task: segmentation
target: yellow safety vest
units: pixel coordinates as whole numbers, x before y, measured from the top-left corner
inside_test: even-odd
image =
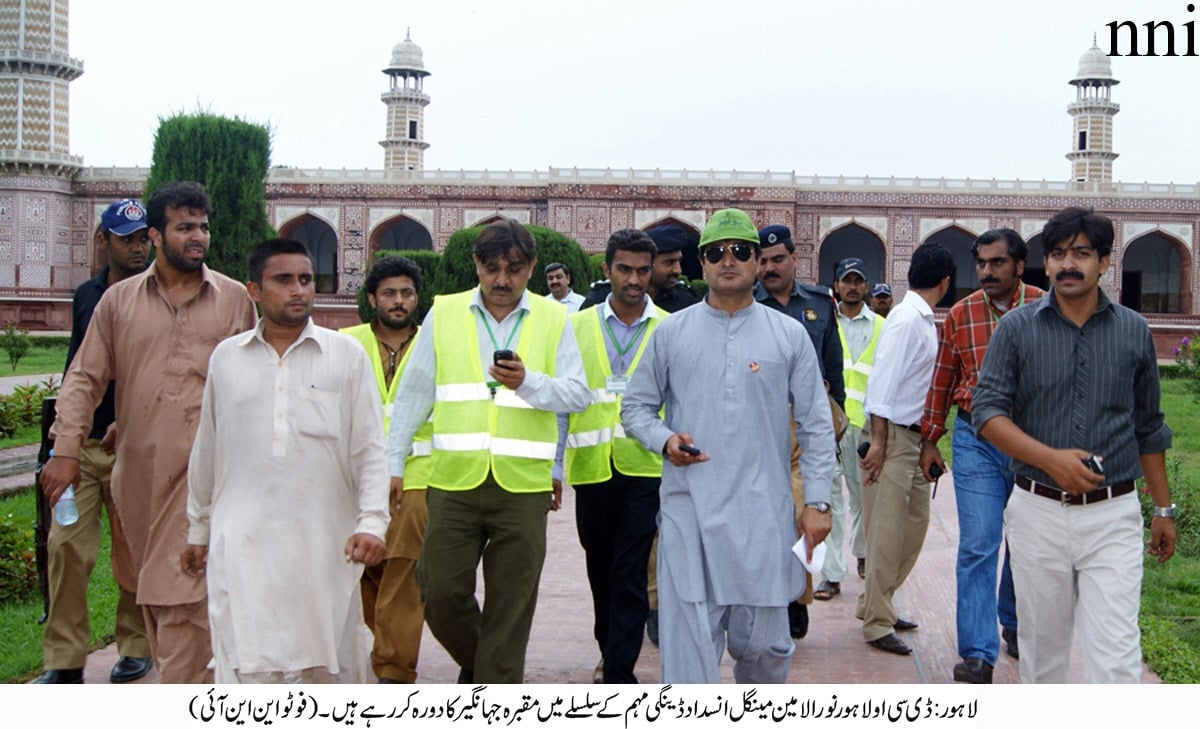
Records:
[[[600,320],[606,307],[602,304],[570,316],[569,320],[575,332],[591,394],[591,403],[583,412],[569,415],[564,471],[568,482],[574,485],[599,483],[611,480],[613,464],[621,474],[640,477],[660,477],[662,469],[662,455],[646,450],[638,441],[627,436],[620,422],[620,395],[607,392],[605,379],[612,374]],[[666,312],[655,307],[659,318],[650,317],[627,375],[633,375],[652,332]]]
[[[499,385],[493,391],[488,387],[479,351],[477,329],[478,314],[470,307],[476,290],[435,297],[434,346],[436,365],[430,486],[449,491],[469,490],[481,485],[490,470],[499,486],[510,492],[549,492],[552,488],[551,472],[557,445],[557,414],[533,408],[512,390]],[[566,307],[538,296],[526,296],[530,311],[523,321],[515,350],[529,370],[554,376],[557,347],[566,323]]]
[[[865,427],[865,414],[863,408],[869,375],[871,374],[876,347],[885,318],[877,315],[874,319],[872,337],[867,347],[856,362],[851,359],[850,350],[840,323],[837,327],[843,355],[843,377],[846,396],[845,411],[851,425],[860,429]]]
[[[377,340],[369,322],[339,330],[359,341],[366,351],[374,370],[377,387],[380,394],[383,409],[385,443],[390,430],[390,423],[397,391],[412,350],[410,345],[398,366],[390,385],[387,386]],[[432,416],[418,430],[414,436],[412,447],[412,452],[405,462],[404,490],[425,490],[429,479],[432,426]]]

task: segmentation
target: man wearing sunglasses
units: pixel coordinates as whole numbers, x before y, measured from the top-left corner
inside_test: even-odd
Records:
[[[842,409],[845,405],[842,352],[836,326],[835,306],[831,291],[826,287],[800,284],[796,279],[798,258],[789,228],[783,225],[770,225],[759,230],[760,251],[754,295],[756,301],[788,315],[802,324],[811,339],[819,360],[821,373],[827,385],[829,393]],[[800,598],[788,606],[790,635],[800,640],[807,634],[809,622],[808,607],[815,598],[829,600],[841,590],[838,582],[823,582],[814,595],[811,575],[806,574],[806,587]],[[793,468],[793,489],[798,495],[797,505],[805,503],[802,480],[796,467],[800,453],[794,449],[792,454]],[[830,509],[829,503],[820,503],[817,508]]]
[[[659,587],[661,678],[664,683],[720,683],[719,654],[725,644],[735,662],[733,672],[737,682],[778,683],[786,680],[794,645],[788,634],[787,606],[804,588],[803,568],[789,550],[799,535],[804,535],[810,553],[830,530],[830,515],[808,505],[797,513],[790,485],[791,424],[803,453],[800,463],[810,501],[829,502],[834,461],[831,415],[815,351],[802,326],[792,318],[756,304],[752,293],[759,253],[757,230],[745,212],[728,208],[714,214],[700,238],[701,264],[710,289],[704,301],[664,319],[652,334],[623,399],[621,414],[626,431],[652,452],[664,453],[660,506]]]

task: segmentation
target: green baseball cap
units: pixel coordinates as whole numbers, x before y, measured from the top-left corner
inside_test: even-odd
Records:
[[[738,240],[748,242],[759,246],[758,230],[746,212],[733,208],[718,210],[709,220],[700,238],[699,244],[700,248],[712,243],[725,240]]]

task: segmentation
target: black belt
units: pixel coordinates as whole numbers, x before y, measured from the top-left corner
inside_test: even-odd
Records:
[[[919,434],[921,429],[919,423],[905,426],[900,426],[912,432]]]
[[[962,421],[968,425],[968,426],[972,425],[970,412],[960,407],[957,410],[957,419]]]
[[[1070,505],[1086,505],[1103,501],[1130,493],[1134,490],[1134,481],[1124,481],[1083,494],[1073,495],[1061,489],[1034,481],[1018,474],[1015,478],[1015,484],[1020,488],[1033,494],[1060,502],[1063,506]]]

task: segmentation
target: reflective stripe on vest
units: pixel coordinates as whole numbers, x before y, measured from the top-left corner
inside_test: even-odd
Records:
[[[873,368],[873,358],[885,318],[877,315],[873,321],[872,337],[867,347],[856,362],[851,360],[849,347],[840,320],[837,328],[843,354],[843,377],[846,396],[845,411],[852,426],[860,428],[865,427],[865,414],[863,408],[868,378]]]
[[[389,387],[386,382],[377,339],[369,323],[358,325],[339,330],[359,341],[366,351],[374,371],[376,384],[381,398],[384,420],[384,439],[386,444],[390,430],[390,424],[395,407],[395,399],[399,384],[408,362],[412,347],[408,347],[398,366]],[[427,486],[430,467],[428,457],[430,453],[430,439],[432,432],[432,417],[420,426],[413,438],[412,452],[405,462],[404,491],[423,490]]]
[[[564,474],[568,482],[574,485],[600,483],[611,480],[613,463],[621,474],[642,477],[657,477],[661,475],[662,457],[645,449],[639,442],[627,436],[619,421],[621,396],[608,392],[605,386],[606,379],[612,372],[600,319],[605,309],[602,305],[581,311],[569,318],[575,332],[592,396],[591,404],[583,412],[569,415],[564,464]],[[650,318],[627,374],[632,375],[638,364],[652,332],[666,312],[658,310],[659,318]]]
[[[475,294],[473,290],[435,298],[434,345],[436,363],[430,486],[446,490],[470,490],[481,484],[490,472],[500,487],[512,492],[542,492],[551,490],[551,471],[557,443],[556,414],[534,408],[507,387],[496,387],[494,395],[487,385],[479,352],[477,328],[478,315],[470,306]],[[527,296],[530,311],[521,321],[516,350],[528,370],[553,376],[557,349],[566,320],[565,307],[541,297]]]

